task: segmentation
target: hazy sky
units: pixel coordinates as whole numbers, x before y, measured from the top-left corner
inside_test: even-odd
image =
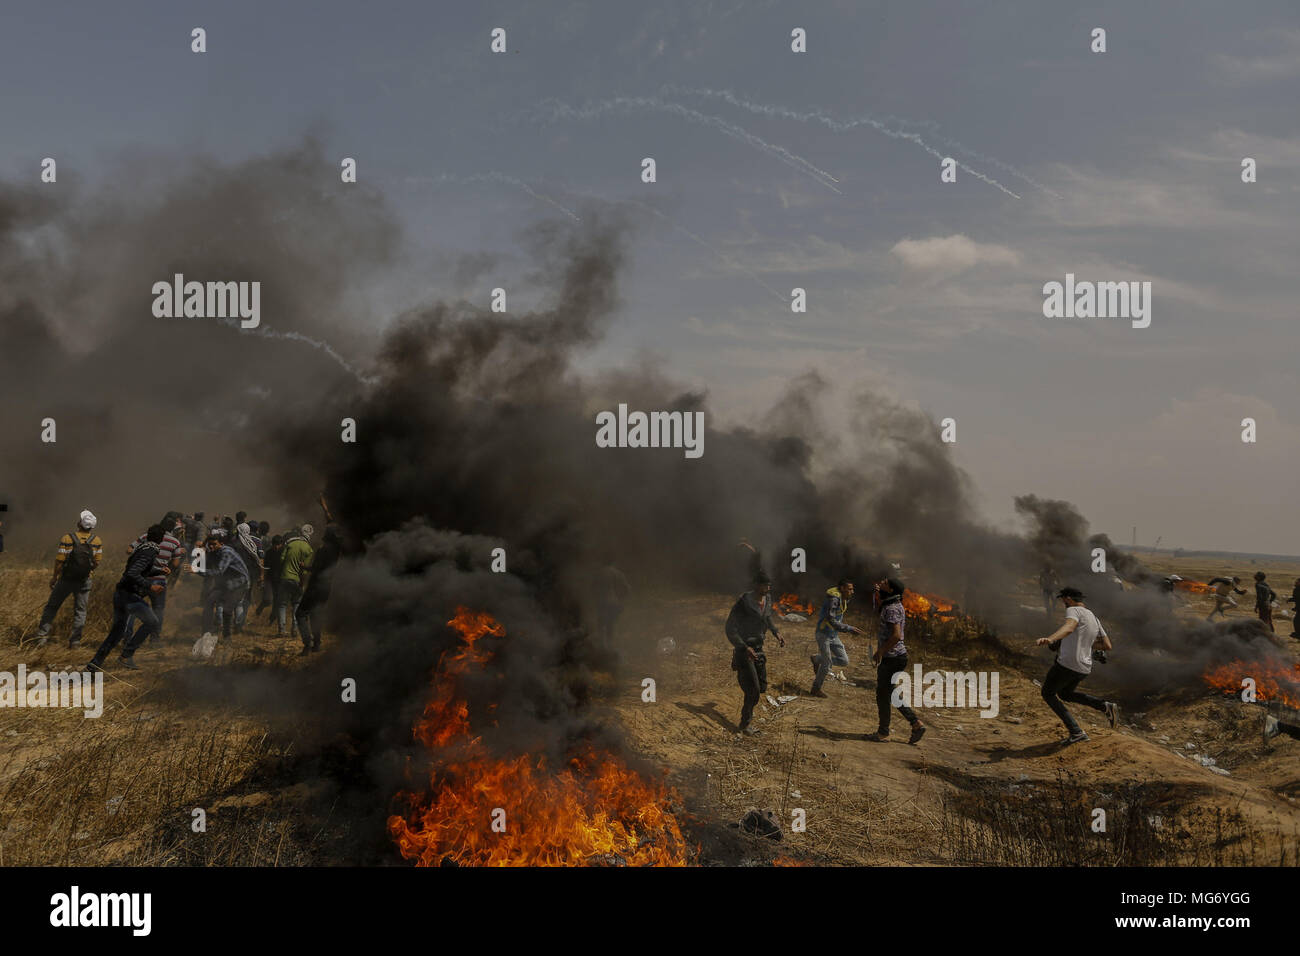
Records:
[[[520,277],[515,240],[526,223],[601,199],[624,202],[637,222],[619,322],[589,364],[635,362],[648,351],[734,422],[765,408],[789,378],[814,366],[840,387],[872,382],[940,417],[957,419],[956,459],[972,475],[988,519],[1009,524],[1015,493],[1071,499],[1099,529],[1126,543],[1135,524],[1143,544],[1300,553],[1300,516],[1288,499],[1300,470],[1300,277],[1300,8],[1294,3],[1003,3],[529,3],[4,3],[0,11],[0,174],[35,179],[42,156],[57,157],[61,176],[94,182],[141,165],[199,152],[232,162],[294,144],[314,132],[335,156],[356,156],[362,181],[387,195],[412,239],[409,260],[375,296],[386,309],[429,295],[486,295]],[[1124,319],[1044,319],[1042,285],[1069,273],[1086,280],[1150,280],[1154,291],[1151,327],[1136,330]],[[482,249],[506,254],[452,290],[429,264]],[[955,183],[941,184],[938,152],[964,163]],[[489,53],[491,28],[507,29],[508,54]],[[808,289],[808,313],[790,313],[792,287]],[[192,27],[207,29],[208,53],[189,52]],[[658,183],[639,181],[644,156],[658,161]],[[1106,28],[1108,52],[1090,53],[1092,28]],[[806,29],[808,53],[790,52],[793,28]],[[1258,422],[1258,443],[1240,441],[1244,417]],[[1240,163],[1258,160],[1258,183],[1243,184]]]

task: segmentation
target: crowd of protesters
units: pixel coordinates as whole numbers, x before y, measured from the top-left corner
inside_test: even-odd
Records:
[[[134,654],[143,646],[165,643],[164,624],[169,596],[190,573],[202,579],[198,600],[202,613],[201,633],[218,633],[226,643],[245,630],[249,615],[269,612],[281,638],[300,638],[303,656],[322,649],[322,612],[330,594],[330,582],[340,556],[340,536],[334,524],[325,526],[319,545],[312,545],[317,531],[309,523],[272,535],[270,522],[249,520],[245,511],[206,519],[203,511],[187,514],[171,511],[126,545],[127,563],[114,589],[112,623],[86,669],[103,669],[110,654],[120,646],[119,663],[127,669],[138,669]],[[75,527],[60,538],[50,581],[50,592],[37,629],[38,646],[48,644],[56,615],[69,596],[73,598],[73,618],[67,646],[76,648],[82,641],[92,581],[103,556],[103,543],[96,531],[98,518],[89,509],[80,513]]]

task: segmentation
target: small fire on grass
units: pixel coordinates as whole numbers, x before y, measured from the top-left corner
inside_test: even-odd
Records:
[[[469,703],[459,692],[462,675],[488,664],[494,655],[478,644],[485,636],[504,637],[504,627],[489,615],[460,607],[449,624],[464,642],[444,655],[434,673],[432,692],[413,734],[432,754],[428,792],[397,794],[409,809],[388,819],[388,828],[403,857],[424,866],[686,865],[688,849],[675,816],[666,808],[676,795],[664,785],[645,780],[616,755],[584,744],[570,752],[564,766],[550,767],[545,756],[527,754],[505,757],[490,754],[471,728]]]
[[[908,590],[904,592],[902,602],[906,613],[913,616],[928,616],[932,614],[943,616],[952,615],[955,611],[955,604],[937,595],[918,592]]]
[[[1184,579],[1174,583],[1175,589],[1196,594],[1208,594],[1214,590],[1209,585],[1201,582]]]
[[[783,614],[795,612],[808,616],[814,614],[816,610],[812,604],[803,602],[797,594],[788,593],[782,595],[776,603],[778,611]]]
[[[1226,694],[1239,696],[1243,689],[1242,679],[1249,678],[1254,680],[1257,699],[1261,701],[1279,701],[1289,708],[1300,708],[1300,664],[1290,665],[1281,662],[1249,661],[1238,660],[1210,668],[1204,673],[1204,680],[1207,685]]]

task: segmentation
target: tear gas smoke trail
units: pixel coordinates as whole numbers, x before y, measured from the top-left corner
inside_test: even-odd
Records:
[[[367,386],[376,384],[378,379],[365,376],[327,343],[296,332],[280,332],[262,325],[252,329],[242,329],[239,319],[217,319],[220,324],[237,329],[242,333],[283,340],[303,342],[328,355],[360,383]]]
[[[495,171],[466,176],[458,176],[444,173],[433,179],[426,177],[407,177],[407,182],[420,182],[465,184],[483,182],[498,182],[518,187],[532,197],[548,204],[559,210],[575,222],[581,222],[580,217],[574,212],[547,195],[538,192],[521,179]]]
[[[906,117],[894,116],[875,117],[863,116],[853,120],[836,120],[819,109],[809,112],[800,112],[789,109],[741,99],[729,90],[695,90],[691,88],[665,86],[664,91],[687,96],[711,96],[755,113],[805,122],[820,122],[838,131],[846,131],[858,126],[893,123],[899,126],[918,126],[931,131],[933,139],[979,161],[1001,169],[1058,199],[1066,198],[1015,166],[966,145],[939,133],[939,124],[932,120],[910,120]]]
[[[864,126],[868,126],[892,138],[906,140],[914,143],[936,158],[946,158],[943,153],[928,144],[917,134],[894,129],[875,119],[866,116],[846,121],[833,119],[820,111],[800,112],[782,107],[754,103],[739,97],[729,91],[719,91],[708,89],[683,89],[671,87],[667,89],[684,94],[721,99],[735,106],[761,115],[797,120],[803,122],[818,122],[837,132],[844,132]],[[958,161],[958,167],[978,179],[1017,199],[1023,198],[995,180]],[[1027,176],[1017,172],[1019,177],[1033,183]]]
[[[579,109],[555,100],[544,101],[539,107],[539,112],[545,111],[548,120],[571,119],[583,120],[591,119],[608,112],[642,109],[664,112],[716,129],[779,159],[837,193],[843,192],[834,185],[840,181],[805,159],[780,146],[770,143],[742,128],[717,117],[707,115],[678,104],[647,97],[619,97]]]

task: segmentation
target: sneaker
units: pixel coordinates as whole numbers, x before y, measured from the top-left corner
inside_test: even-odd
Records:
[[[918,722],[912,726],[908,743],[914,745],[919,742],[925,733],[927,728],[922,724]]]
[[[1111,728],[1115,728],[1118,720],[1119,708],[1117,704],[1108,701],[1105,705],[1105,714]]]
[[[1077,743],[1090,741],[1090,737],[1084,731],[1080,730],[1077,734],[1070,735],[1065,742],[1066,746]]]
[[[740,732],[748,736],[754,736],[759,734],[761,732],[759,730],[751,725],[743,728]]]
[[[864,735],[864,740],[875,742],[886,742],[889,738],[889,733],[878,731],[874,733]]]
[[[815,689],[810,691],[809,696],[822,699],[826,699],[828,696],[825,692],[820,689]]]
[[[127,669],[132,670],[140,670],[139,666],[133,660],[132,656],[126,655],[120,655],[119,660],[120,664]]]

